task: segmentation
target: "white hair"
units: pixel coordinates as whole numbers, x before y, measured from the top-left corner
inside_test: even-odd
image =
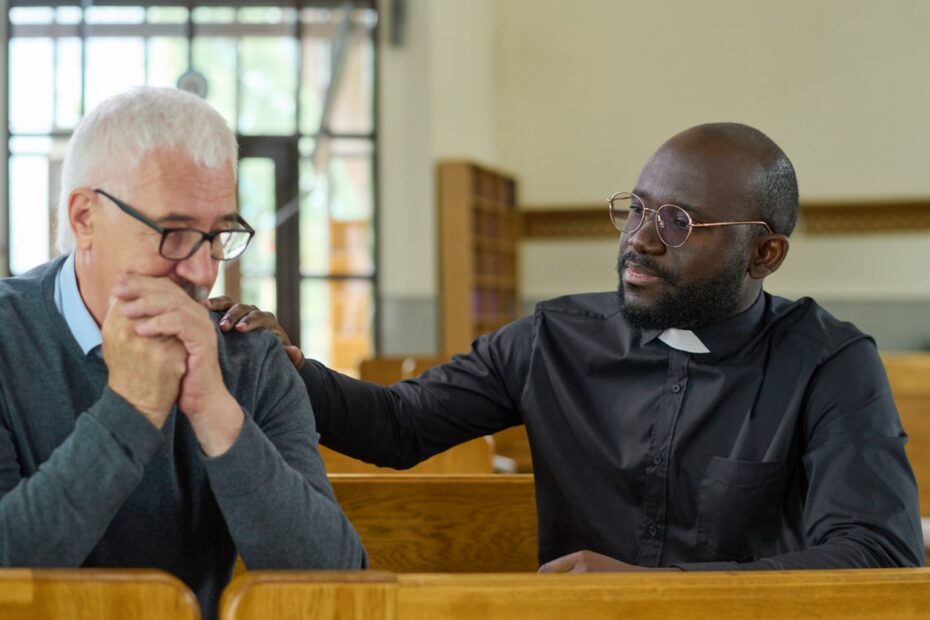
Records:
[[[237,144],[234,136],[219,113],[207,103],[195,95],[174,88],[143,87],[134,88],[105,100],[84,117],[69,140],[62,165],[57,227],[57,248],[62,253],[70,252],[74,246],[68,211],[69,196],[74,189],[82,187],[102,187],[117,195],[125,194],[130,190],[139,167],[147,154],[162,150],[181,152],[197,164],[209,168],[231,165],[235,176],[237,167]]]

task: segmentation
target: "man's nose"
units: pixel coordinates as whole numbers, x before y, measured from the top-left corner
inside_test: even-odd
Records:
[[[193,284],[211,289],[214,284],[218,268],[216,260],[211,257],[211,243],[205,240],[197,250],[192,255],[185,259],[177,262],[176,273]]]
[[[660,239],[657,231],[658,215],[651,211],[644,213],[644,219],[640,227],[633,233],[629,234],[629,244],[636,252],[642,254],[659,255],[664,253],[666,249],[666,245]]]

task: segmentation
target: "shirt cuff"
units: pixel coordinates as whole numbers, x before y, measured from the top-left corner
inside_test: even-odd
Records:
[[[224,453],[215,457],[204,457],[205,466],[214,494],[218,496],[235,497],[249,495],[264,486],[273,475],[274,469],[274,457],[277,451],[254,421],[250,415],[245,414],[243,425],[239,435],[231,447]]]
[[[88,409],[87,413],[110,432],[116,440],[129,454],[132,459],[144,465],[147,463],[164,442],[164,437],[159,429],[148,420],[132,405],[118,394],[107,387],[98,401]]]
[[[681,563],[670,564],[670,566],[685,571],[701,572],[702,571],[730,571],[741,570],[740,564],[736,562],[719,561],[717,562],[703,562]]]

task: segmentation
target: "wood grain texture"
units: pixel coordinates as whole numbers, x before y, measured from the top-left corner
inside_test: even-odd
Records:
[[[0,617],[4,620],[87,620],[102,618],[111,618],[123,620],[200,620],[200,609],[195,597],[185,585],[176,578],[162,571],[135,569],[44,569],[40,570],[0,569]]]
[[[357,530],[368,553],[371,569],[397,572],[482,572],[535,571],[538,566],[537,519],[533,477],[528,475],[475,475],[469,476],[433,475],[411,476],[382,474],[376,475],[332,474],[330,478],[337,497],[345,513]]]
[[[395,615],[398,620],[476,620],[485,618],[551,620],[571,618],[622,618],[626,620],[642,620],[660,618],[687,618],[691,620],[723,620],[807,618],[855,620],[914,620],[927,617],[930,606],[930,569],[885,569],[874,570],[708,573],[644,573],[565,575],[399,575]]]
[[[658,618],[687,618],[691,620],[783,620],[795,618],[830,620],[914,620],[926,618],[930,604],[930,569],[873,569],[826,571],[777,571],[686,573],[639,573],[560,575],[514,574],[452,575],[448,574],[310,573],[255,573],[236,579],[223,595],[221,620],[277,620],[337,618],[344,620],[483,620],[490,617],[500,620],[564,620],[572,618],[616,618],[626,620],[652,620]]]
[[[887,354],[882,356],[903,427],[909,438],[905,447],[916,477],[920,497],[921,515],[930,516],[930,354]]]
[[[334,572],[293,572],[261,571],[248,573],[237,577],[227,586],[221,598],[219,619],[224,620],[286,620],[375,619],[394,620],[395,577],[391,574],[370,571]]]

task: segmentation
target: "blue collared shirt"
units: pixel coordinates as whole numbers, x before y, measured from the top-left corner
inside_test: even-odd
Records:
[[[98,325],[83,301],[78,286],[75,269],[75,257],[73,251],[63,264],[56,277],[54,299],[57,308],[65,320],[72,334],[80,346],[85,355],[93,352],[97,355],[101,355],[102,336]]]

